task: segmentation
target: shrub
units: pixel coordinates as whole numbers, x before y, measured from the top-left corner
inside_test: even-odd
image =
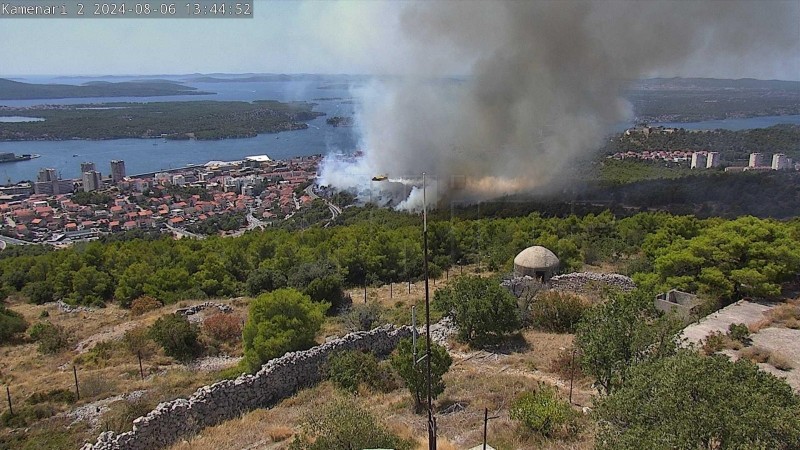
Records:
[[[336,399],[321,408],[307,415],[304,422],[301,426],[302,431],[298,434],[288,448],[294,450],[331,450],[377,448],[390,448],[400,450],[408,450],[412,448],[411,443],[400,438],[392,433],[371,414],[352,399]]]
[[[175,358],[181,361],[187,361],[192,359],[200,353],[201,349],[198,340],[198,333],[195,325],[191,324],[188,319],[183,316],[175,314],[169,314],[159,318],[149,329],[149,336],[162,347],[167,355]]]
[[[784,381],[758,369],[754,364],[744,360],[732,362],[725,356],[704,356],[688,351],[681,351],[677,355],[638,364],[630,369],[624,385],[607,397],[599,398],[595,404],[595,413],[599,429],[596,441],[598,449],[660,449],[665,448],[688,449],[710,448],[790,450],[800,448],[800,399]]]
[[[132,315],[136,316],[144,314],[144,313],[158,309],[162,307],[163,303],[154,298],[150,296],[145,295],[137,298],[132,301],[130,305],[130,310]]]
[[[203,323],[203,331],[209,336],[217,341],[228,342],[235,342],[241,340],[242,336],[242,325],[241,318],[237,315],[222,313],[218,313],[205,319]]]
[[[56,414],[57,410],[52,404],[36,404],[34,405],[25,405],[20,408],[15,407],[13,416],[7,409],[0,417],[0,424],[7,427],[23,428],[34,424],[44,419],[51,417]]]
[[[766,363],[769,359],[771,355],[770,351],[761,347],[756,346],[754,347],[750,347],[743,349],[740,353],[741,358],[749,360],[755,363]]]
[[[91,373],[87,375],[83,376],[79,373],[79,388],[82,399],[93,398],[98,398],[115,391],[116,388],[112,381],[102,375]]]
[[[574,294],[551,291],[539,293],[529,307],[530,320],[533,326],[543,330],[564,333],[573,333],[583,314],[590,305],[580,297]]]
[[[575,434],[578,428],[577,421],[577,414],[568,403],[558,398],[558,394],[555,388],[541,384],[536,391],[523,393],[512,405],[510,411],[510,417],[519,422],[526,429],[547,437],[558,436],[570,436]]]
[[[751,341],[750,338],[750,332],[748,328],[744,323],[735,324],[731,323],[729,326],[728,336],[732,339],[741,343],[744,345],[749,345]]]
[[[142,396],[116,402],[111,405],[109,411],[103,415],[103,422],[105,422],[107,429],[119,434],[132,430],[133,422],[136,418],[143,416],[150,412],[155,405],[146,398]]]
[[[104,341],[98,343],[88,351],[75,357],[74,362],[76,364],[82,364],[95,367],[104,367],[109,364],[113,353],[116,350],[114,341]]]
[[[24,332],[27,328],[28,324],[22,316],[16,312],[6,308],[4,305],[0,304],[0,345],[5,343],[15,334]]]
[[[583,378],[585,375],[581,368],[581,354],[574,347],[562,350],[550,363],[550,371],[559,375],[559,377],[565,380],[569,380],[571,376],[576,380]]]
[[[33,393],[26,401],[27,404],[54,403],[58,403],[73,404],[77,399],[76,394],[72,390],[62,389],[56,389],[43,393]]]
[[[479,346],[497,343],[506,335],[519,330],[521,325],[517,300],[493,278],[484,278],[473,276],[458,277],[452,287],[437,290],[434,297],[433,307],[447,314],[451,314],[454,321],[458,328],[458,335],[460,339],[474,345]]]
[[[391,358],[391,364],[394,369],[403,380],[406,386],[413,395],[415,410],[421,411],[423,403],[423,399],[427,398],[427,361],[417,362],[419,358],[426,354],[426,343],[424,339],[417,339],[416,354],[411,339],[402,339]],[[444,347],[432,342],[431,347],[431,396],[434,400],[444,391],[445,385],[442,376],[449,370],[452,360]]]
[[[155,344],[147,327],[137,327],[126,332],[123,337],[123,344],[127,351],[133,355],[141,355],[143,359],[152,356],[156,350]]]
[[[391,391],[395,386],[391,372],[382,367],[373,353],[356,350],[347,350],[334,353],[329,358],[325,366],[324,371],[329,379],[337,386],[352,393],[357,392],[359,385],[364,384],[377,391]]]
[[[281,356],[286,352],[306,349],[314,345],[314,339],[324,320],[324,314],[329,305],[312,302],[309,297],[293,289],[280,289],[272,292],[263,294],[250,303],[248,318],[243,331],[243,343],[246,363],[249,369],[254,372],[270,359]]]
[[[330,305],[328,312],[335,313],[349,306],[346,301],[350,299],[345,295],[342,286],[342,280],[337,276],[325,276],[327,277],[317,278],[311,281],[303,292],[310,297],[312,301],[326,303]]]
[[[792,370],[793,366],[790,360],[784,356],[778,353],[773,353],[769,357],[767,362],[774,367],[778,369],[783,371],[787,371]]]
[[[38,351],[45,354],[53,354],[65,348],[69,345],[69,338],[67,333],[63,327],[53,324],[48,321],[40,322],[34,325],[28,330],[29,336],[32,340],[38,343]]]
[[[362,303],[353,305],[342,315],[342,319],[345,329],[350,332],[361,331],[368,331],[379,325],[383,321],[384,309],[379,303],[374,302],[365,304]]]
[[[709,355],[725,349],[731,349],[738,350],[744,347],[740,341],[734,340],[730,337],[730,334],[726,334],[716,331],[711,331],[702,342],[702,349],[704,354]]]

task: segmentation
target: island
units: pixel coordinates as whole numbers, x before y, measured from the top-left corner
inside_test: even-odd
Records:
[[[18,141],[84,139],[97,140],[132,138],[159,138],[179,140],[188,139],[208,140],[253,137],[259,134],[304,129],[308,127],[307,122],[325,114],[313,110],[315,104],[304,102],[282,102],[265,100],[252,102],[230,101],[197,101],[141,103],[114,103],[71,105],[44,105],[28,107],[0,107],[0,116],[27,115],[33,114],[46,120],[37,122],[5,123],[0,128],[0,141]]]
[[[326,123],[334,127],[348,127],[354,125],[354,121],[352,117],[334,116],[326,119]]]
[[[96,81],[88,82],[80,85],[58,84],[38,84],[21,82],[0,78],[0,100],[24,100],[74,98],[119,97],[142,97],[188,95],[208,95],[214,93],[201,91],[196,88],[172,81],[156,79],[118,82]]]

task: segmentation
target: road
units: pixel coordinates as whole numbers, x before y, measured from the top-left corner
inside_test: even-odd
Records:
[[[197,239],[205,239],[206,236],[201,235],[189,232],[185,229],[177,228],[166,223],[166,228],[172,232],[178,237],[185,237]]]
[[[4,249],[7,245],[28,245],[32,243],[30,242],[29,242],[9,237],[5,236],[0,236],[0,242],[2,242],[2,244],[0,244],[0,249]]]
[[[337,206],[331,203],[326,199],[319,196],[313,192],[313,184],[308,186],[304,191],[309,195],[312,200],[320,198],[325,202],[332,214],[331,221],[335,220],[338,215],[342,213],[342,210]]]

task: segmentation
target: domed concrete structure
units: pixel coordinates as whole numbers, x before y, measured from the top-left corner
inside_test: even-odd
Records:
[[[560,261],[553,252],[546,248],[541,246],[532,246],[519,253],[514,259],[514,271],[516,276],[530,276],[542,282],[547,282],[553,275],[558,268]]]

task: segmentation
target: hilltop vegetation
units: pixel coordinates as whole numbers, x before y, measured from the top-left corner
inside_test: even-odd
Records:
[[[761,152],[766,154],[783,153],[792,158],[800,158],[800,125],[780,124],[769,127],[734,131],[722,129],[703,131],[695,131],[680,129],[672,133],[651,133],[647,136],[641,133],[621,134],[615,136],[602,148],[601,153],[608,155],[618,152],[667,151],[710,151],[719,152],[722,160],[729,165],[737,161],[746,161],[750,153]]]
[[[125,305],[144,294],[168,304],[182,299],[256,294],[284,287],[294,287],[304,291],[312,287],[312,281],[326,277],[347,287],[418,279],[423,273],[418,217],[386,210],[366,210],[344,213],[341,226],[326,228],[312,227],[300,232],[273,230],[228,239],[212,238],[200,241],[163,239],[80,244],[68,249],[43,253],[32,245],[0,261],[0,280],[5,290],[18,293],[36,303],[62,299],[70,303],[97,304],[115,300]],[[476,264],[494,271],[510,271],[512,258],[522,249],[535,243],[552,249],[560,258],[564,272],[578,270],[585,263],[613,262],[622,265],[641,282],[655,289],[678,287],[695,292],[712,293],[729,302],[747,295],[770,296],[800,268],[800,223],[743,217],[734,220],[706,219],[657,213],[642,213],[619,219],[607,212],[580,217],[548,218],[536,213],[519,218],[437,221],[430,223],[431,276],[442,277],[443,271],[460,264]]]
[[[140,97],[186,95],[205,95],[211,93],[200,91],[193,87],[186,86],[176,82],[164,80],[153,80],[114,82],[92,82],[81,85],[51,84],[36,84],[19,82],[6,79],[0,79],[0,100],[54,99],[61,98],[123,97]]]
[[[260,133],[270,133],[307,128],[306,122],[324,114],[312,111],[314,104],[302,102],[255,101],[251,103],[232,101],[194,101],[188,102],[138,103],[113,103],[89,105],[75,105],[41,108],[6,108],[0,111],[0,116],[33,115],[46,119],[38,122],[4,123],[0,130],[0,140],[12,141],[27,140],[107,139],[164,137],[168,139],[197,139],[202,140],[253,137]]]

